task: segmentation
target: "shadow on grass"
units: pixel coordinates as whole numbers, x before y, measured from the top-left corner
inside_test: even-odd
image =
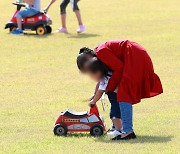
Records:
[[[84,38],[97,37],[101,35],[95,34],[82,33],[80,34],[74,34],[66,33],[68,34],[64,34],[67,35],[67,38],[75,38],[79,39]],[[54,35],[54,33],[42,35],[36,35],[35,33],[31,32],[28,32],[24,33],[24,36],[29,37],[44,38],[46,38]]]
[[[80,34],[68,34],[68,38],[80,38],[78,39],[84,38],[97,37],[101,35],[95,34],[82,33]]]
[[[79,137],[77,138],[86,137],[93,137],[88,133],[70,133],[65,136],[67,137]]]
[[[31,32],[27,33],[24,33],[24,36],[29,37],[42,38],[43,38],[43,39],[51,36],[54,35],[53,33],[49,34],[41,35],[37,35],[34,33],[29,33]]]
[[[145,136],[137,136],[137,139],[126,141],[113,141],[106,138],[100,137],[101,138],[96,138],[95,141],[96,142],[113,143],[115,143],[120,142],[118,143],[126,142],[134,144],[137,143],[165,143],[171,141],[171,138],[172,140],[173,136],[149,136],[143,135]]]
[[[129,143],[133,144],[140,143],[165,143],[170,142],[173,137],[174,136],[151,136],[143,135],[137,136],[137,139],[122,141],[118,140],[120,141],[113,141],[109,138],[104,136],[107,136],[105,135],[104,135],[100,137],[94,137],[92,136],[88,133],[70,133],[65,137],[70,138],[68,137],[84,138],[82,137],[90,138],[94,139],[95,142],[110,143]]]

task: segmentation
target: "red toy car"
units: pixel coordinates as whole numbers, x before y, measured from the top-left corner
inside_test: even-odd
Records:
[[[54,135],[61,136],[63,136],[67,134],[67,132],[91,132],[89,133],[93,136],[102,136],[105,130],[105,124],[102,117],[99,113],[97,106],[94,106],[90,108],[90,112],[73,112],[67,109],[65,112],[61,112],[61,113],[58,117],[55,123],[54,130]]]
[[[22,19],[22,29],[25,30],[29,30],[36,31],[36,34],[39,35],[43,35],[47,33],[51,33],[52,32],[52,28],[49,26],[53,23],[52,22],[48,15],[42,12],[39,13],[33,16],[25,18]],[[16,17],[15,18],[16,13],[20,11],[22,7],[25,7],[25,5],[21,3],[17,2],[13,2],[13,4],[17,6],[17,10],[15,12],[13,16],[10,20],[5,26],[5,29],[9,28],[10,32],[13,31],[17,28],[17,24]]]

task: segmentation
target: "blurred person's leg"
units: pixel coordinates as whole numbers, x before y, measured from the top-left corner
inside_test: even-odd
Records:
[[[61,4],[60,3],[60,7],[61,21],[62,27],[57,30],[56,32],[60,32],[67,33],[66,22],[66,8],[70,1],[71,0],[63,0]]]
[[[77,3],[78,3],[79,0],[72,0],[73,4],[72,3],[73,9],[74,13],[75,12],[78,22],[79,28],[78,26],[77,32],[80,33],[86,30],[86,28],[83,24],[80,11]]]
[[[28,7],[29,8],[25,8],[24,10],[18,12],[15,16],[17,20],[17,23],[18,27],[14,32],[13,30],[12,34],[23,34],[22,27],[22,18],[23,18],[27,17],[32,16],[38,13],[39,11],[36,10]]]

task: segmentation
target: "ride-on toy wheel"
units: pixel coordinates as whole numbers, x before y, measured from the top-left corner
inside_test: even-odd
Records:
[[[42,26],[40,26],[36,28],[36,34],[38,35],[42,35],[46,34],[46,28]]]
[[[67,134],[67,127],[66,126],[62,124],[59,124],[55,126],[54,129],[54,135],[59,136],[63,136]]]
[[[101,125],[97,124],[96,124],[92,126],[90,130],[90,134],[93,136],[99,136],[103,135],[103,127]]]
[[[46,31],[47,33],[51,33],[52,32],[52,28],[50,26],[46,26]]]

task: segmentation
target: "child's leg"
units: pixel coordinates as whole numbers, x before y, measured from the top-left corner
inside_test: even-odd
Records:
[[[83,24],[81,16],[79,9],[78,4],[77,4],[79,0],[73,0],[73,11],[75,12],[78,22],[79,26],[77,30],[78,33],[81,33],[85,31],[86,29],[86,28]]]
[[[121,140],[132,139],[136,138],[136,136],[133,130],[132,113],[132,104],[128,102],[120,102],[119,104],[121,112],[121,116],[123,128],[122,132],[124,132],[121,135],[113,139],[114,140],[119,140],[119,139]]]
[[[133,132],[133,128],[132,117],[132,104],[127,102],[120,102],[119,104],[121,112],[121,116],[123,127],[123,132],[128,133],[129,133]]]
[[[25,9],[17,13],[16,16],[18,27],[18,28],[22,30],[22,18],[29,17],[27,16],[32,16],[38,13],[39,12],[35,10],[30,8],[25,8]]]
[[[61,4],[60,3],[61,16],[62,28],[66,28],[66,8],[68,4],[70,1],[71,0],[63,0]]]
[[[17,18],[17,22],[18,28],[22,30],[22,18]]]
[[[132,104],[128,102],[121,102],[119,103],[121,114],[121,118],[123,127],[122,132],[120,135],[114,137],[112,140],[122,140],[135,139],[136,137],[136,136],[133,130],[132,115]]]
[[[75,12],[78,22],[79,25],[83,25],[80,12],[79,9],[78,4],[77,4],[79,0],[74,0],[73,3],[73,11]]]
[[[78,22],[79,25],[83,25],[80,12],[81,11],[77,10],[75,12]]]
[[[113,92],[108,92],[107,94],[110,102],[111,104],[110,114],[110,118],[111,118],[116,130],[119,130],[119,132],[122,128],[122,126],[120,118],[121,118],[120,114],[120,110],[119,103],[117,101],[117,94]]]
[[[65,28],[66,28],[66,14],[62,14],[61,17],[62,27]]]
[[[114,118],[113,120],[112,118],[113,125],[114,125],[116,130],[121,131],[122,127],[121,120],[118,118]]]

